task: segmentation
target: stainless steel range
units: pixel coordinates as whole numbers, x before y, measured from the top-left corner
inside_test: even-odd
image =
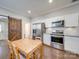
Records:
[[[64,38],[63,31],[58,31],[58,30],[54,32],[51,34],[51,46],[58,49],[63,50],[64,50]]]

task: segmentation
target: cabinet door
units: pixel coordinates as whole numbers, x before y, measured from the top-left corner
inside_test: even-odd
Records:
[[[46,20],[45,24],[47,28],[48,27],[52,27],[52,22],[50,20]]]
[[[78,48],[79,42],[79,38],[77,37],[69,37],[65,36],[64,39],[64,49],[68,51],[70,51],[74,53],[78,53],[79,55],[79,46]]]
[[[57,16],[57,21],[64,20],[65,18],[65,16],[59,16],[58,18]]]
[[[69,14],[71,15],[66,15],[65,18],[65,27],[69,27],[78,26],[79,24],[78,25],[79,21],[78,18],[78,14]]]
[[[51,35],[49,34],[44,34],[43,39],[43,43],[50,46],[51,42]]]

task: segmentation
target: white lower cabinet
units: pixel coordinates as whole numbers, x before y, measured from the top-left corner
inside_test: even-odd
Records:
[[[51,35],[49,34],[44,34],[43,37],[43,43],[50,46],[51,44]]]
[[[71,52],[79,54],[79,45],[78,47],[79,43],[79,38],[77,37],[69,37],[65,36],[64,39],[64,49]]]

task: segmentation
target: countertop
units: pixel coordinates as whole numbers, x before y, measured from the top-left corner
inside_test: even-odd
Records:
[[[79,37],[79,35],[72,35],[60,34],[53,34],[49,33],[45,33],[43,34],[48,34],[52,36],[60,36],[65,37],[63,36],[74,37]]]

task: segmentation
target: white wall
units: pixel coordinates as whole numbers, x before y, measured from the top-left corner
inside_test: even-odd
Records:
[[[30,34],[31,30],[30,32],[31,27],[30,29],[30,24],[31,24],[28,18],[26,18],[22,20],[22,38],[25,38],[30,37]],[[26,26],[26,24],[27,24],[27,25]]]
[[[26,36],[30,35],[30,31],[29,33],[28,31],[29,34],[26,34],[25,29],[25,24],[29,23],[30,25],[30,22],[28,18],[26,17],[24,17],[15,13],[5,9],[0,8],[0,15],[10,16],[16,18],[22,19],[22,38],[24,38],[24,34]],[[26,27],[29,28],[30,30],[30,27]]]

